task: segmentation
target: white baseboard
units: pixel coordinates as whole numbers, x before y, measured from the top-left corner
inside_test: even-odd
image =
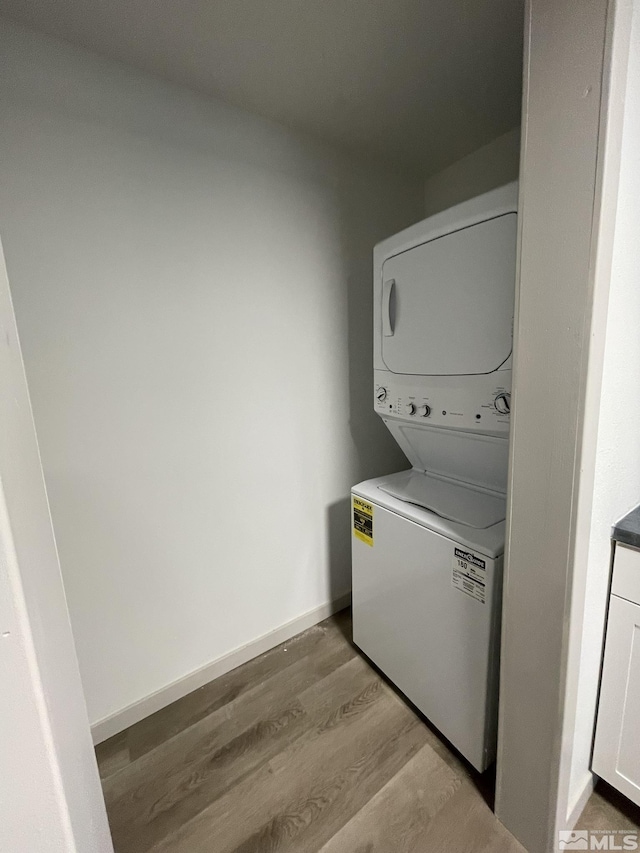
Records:
[[[576,825],[585,806],[595,787],[596,778],[592,773],[588,773],[585,777],[583,785],[576,796],[574,797],[573,802],[569,807],[566,822],[566,828],[572,830]],[[582,828],[578,826],[577,829]]]
[[[208,683],[318,623],[348,606],[351,601],[351,593],[346,593],[338,598],[305,613],[282,626],[244,645],[175,681],[163,688],[98,721],[91,726],[93,743],[98,744]]]

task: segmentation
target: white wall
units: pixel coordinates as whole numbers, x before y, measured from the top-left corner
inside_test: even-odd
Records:
[[[520,153],[520,128],[517,127],[500,136],[441,171],[429,177],[425,183],[425,216],[431,215],[515,180],[518,178]]]
[[[406,464],[371,407],[371,251],[375,242],[422,217],[420,183],[361,164],[268,122],[47,39],[7,26],[0,39],[6,81],[1,98],[0,218],[57,539],[91,722],[97,722],[244,644],[345,593],[350,586],[348,489],[357,480]]]
[[[0,501],[0,681],[2,693],[0,713],[0,850],[10,853],[110,853],[112,848],[91,738],[57,556],[2,251],[0,246]]]
[[[579,641],[579,675],[576,698],[570,783],[569,809],[588,779],[608,592],[612,525],[640,502],[640,443],[638,431],[640,419],[640,288],[637,283],[640,258],[638,231],[640,220],[640,2],[623,0],[617,7],[633,7],[629,44],[629,14],[625,8],[620,22],[622,44],[617,49],[630,52],[626,77],[619,82],[615,92],[618,99],[625,97],[620,153],[612,152],[620,171],[615,212],[608,296],[602,304],[600,322],[606,330],[599,401],[592,428],[597,428],[594,455],[594,473],[586,584],[584,593],[582,635]]]
[[[514,340],[514,387],[507,528],[507,554],[504,584],[496,813],[530,853],[545,853],[558,847],[557,830],[566,828],[568,793],[564,725],[567,714],[567,686],[570,675],[570,635],[574,625],[576,597],[587,563],[581,546],[589,527],[590,504],[581,499],[590,478],[584,426],[594,371],[593,321],[598,284],[593,265],[599,251],[598,220],[604,205],[601,182],[602,129],[608,115],[609,29],[611,6],[606,0],[527,0],[522,166],[519,203],[519,281]]]

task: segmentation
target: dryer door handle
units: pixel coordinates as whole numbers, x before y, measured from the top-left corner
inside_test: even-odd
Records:
[[[395,292],[395,279],[383,281],[382,302],[382,314],[383,336],[389,337],[394,335],[394,324],[392,320],[392,302]]]

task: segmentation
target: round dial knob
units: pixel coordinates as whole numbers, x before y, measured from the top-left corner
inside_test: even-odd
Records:
[[[414,404],[413,403],[409,403],[405,405],[405,413],[409,415],[414,415],[416,410],[416,408]]]
[[[494,406],[497,412],[501,414],[510,414],[510,406],[511,394],[507,392],[496,395],[494,402]]]
[[[386,400],[387,396],[387,389],[383,387],[379,387],[376,391],[376,397],[379,402],[383,402]]]
[[[418,410],[418,414],[423,417],[428,417],[431,413],[431,409],[429,405],[425,404],[424,404],[420,406]]]

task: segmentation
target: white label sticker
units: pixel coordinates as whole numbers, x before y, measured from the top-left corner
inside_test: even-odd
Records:
[[[452,586],[484,604],[486,600],[486,561],[471,552],[455,547],[452,565]]]

